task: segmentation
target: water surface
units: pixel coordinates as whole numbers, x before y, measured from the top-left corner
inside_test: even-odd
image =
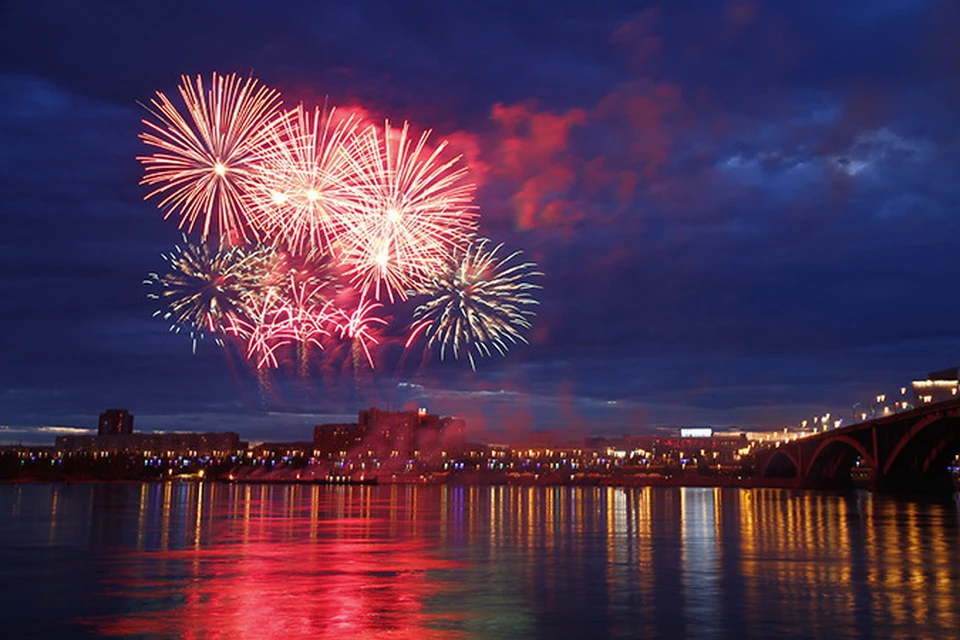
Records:
[[[858,493],[843,495],[773,490],[642,488],[237,485],[171,484],[0,485],[0,592],[6,637],[281,638],[304,637],[372,638],[675,637],[946,637],[960,633],[960,526],[957,503],[917,503]]]

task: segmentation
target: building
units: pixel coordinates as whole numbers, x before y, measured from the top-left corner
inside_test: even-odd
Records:
[[[355,424],[327,424],[319,425],[314,428],[314,436],[313,441],[314,455],[319,458],[334,459],[346,457],[355,451],[359,450],[367,433],[367,428]]]
[[[355,456],[371,457],[380,459],[399,458],[403,459],[441,457],[462,451],[465,446],[465,420],[457,417],[444,417],[434,414],[429,414],[425,408],[408,411],[384,411],[374,407],[359,412],[357,424],[330,424],[318,425],[314,430],[314,448],[316,457],[331,459]]]
[[[98,430],[98,435],[129,434],[133,434],[133,424],[134,416],[125,409],[109,409],[99,415]]]
[[[374,408],[359,412],[358,425],[368,432],[367,440],[379,457],[423,458],[440,457],[452,453],[462,451],[465,445],[465,419],[453,417],[444,417],[428,413],[426,408],[421,407],[414,411],[384,411]]]
[[[307,459],[313,456],[314,448],[313,443],[308,441],[295,441],[291,442],[262,442],[250,445],[248,451],[252,454],[254,458],[264,458],[271,457],[283,459],[286,458],[302,458]]]
[[[960,368],[956,367],[948,369],[930,373],[926,380],[912,381],[912,388],[915,406],[936,403],[956,399],[958,395],[958,385],[960,385]]]
[[[752,445],[744,432],[719,432],[710,427],[682,427],[660,435],[625,435],[612,438],[592,437],[586,439],[584,449],[594,453],[595,457],[623,460],[644,465],[654,468],[660,466],[673,467],[730,465],[739,463],[743,457],[749,455]]]

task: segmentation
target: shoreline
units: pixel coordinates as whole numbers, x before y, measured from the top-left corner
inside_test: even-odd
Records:
[[[308,486],[453,486],[458,487],[471,486],[552,487],[616,487],[620,488],[641,487],[733,488],[759,488],[796,489],[795,483],[791,478],[781,482],[766,480],[758,482],[751,478],[736,479],[716,478],[678,478],[630,479],[612,478],[593,481],[514,480],[508,481],[493,479],[486,481],[461,481],[450,479],[430,479],[382,477],[364,480],[290,479],[277,478],[235,479],[217,478],[107,479],[87,478],[65,479],[30,478],[14,478],[0,479],[0,484],[52,484],[60,485],[83,484],[212,484],[235,485],[285,485]]]

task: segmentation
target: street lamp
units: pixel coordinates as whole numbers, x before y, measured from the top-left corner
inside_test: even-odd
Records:
[[[852,408],[853,418],[854,421],[857,421],[859,415],[860,415],[857,410],[857,407],[862,407],[862,403],[860,402],[856,402],[858,403],[853,404]]]

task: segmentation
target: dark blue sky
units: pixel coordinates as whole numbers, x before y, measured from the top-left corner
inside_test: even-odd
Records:
[[[960,361],[957,241],[960,222],[960,6],[951,0],[733,1],[558,3],[309,2],[127,3],[7,0],[0,9],[0,426],[0,440],[34,439],[38,426],[91,426],[105,407],[129,407],[139,429],[237,430],[250,439],[306,439],[312,425],[372,405],[399,407],[414,401],[440,413],[464,413],[479,439],[526,437],[530,431],[552,431],[566,437],[684,424],[778,426],[841,408]],[[192,356],[189,338],[168,334],[140,283],[180,237],[138,184],[142,107],[155,91],[174,92],[180,75],[213,72],[251,74],[282,91],[288,103],[329,99],[445,136],[468,157],[480,186],[481,233],[535,258],[546,275],[531,345],[480,363],[474,374],[464,362],[420,364],[419,352],[399,366],[397,348],[387,348],[384,367],[358,384],[349,373],[304,378],[289,370],[259,380],[239,358],[206,343]]]

